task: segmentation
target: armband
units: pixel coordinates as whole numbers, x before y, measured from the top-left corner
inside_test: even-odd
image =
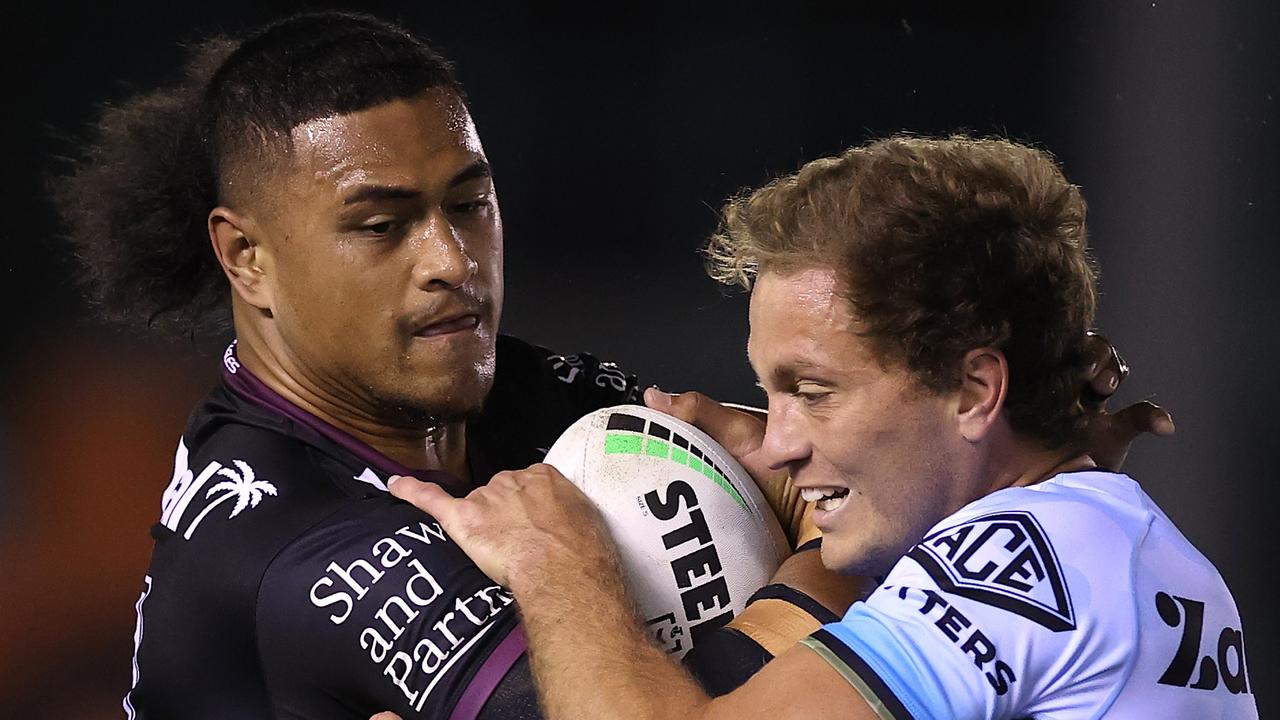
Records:
[[[721,627],[702,635],[695,646],[684,656],[683,663],[709,696],[715,697],[729,693],[744,683],[774,657],[757,642],[740,631],[731,627]]]
[[[753,640],[772,655],[777,656],[789,648],[800,639],[809,635],[824,624],[838,621],[837,616],[807,594],[783,584],[772,584],[762,588],[750,598],[746,607],[729,625]]]
[[[706,692],[714,697],[730,692],[741,685],[769,661],[818,629],[824,624],[838,620],[837,616],[805,593],[783,584],[771,584],[760,589],[750,598],[746,607],[728,625],[705,634],[684,658],[684,663]]]

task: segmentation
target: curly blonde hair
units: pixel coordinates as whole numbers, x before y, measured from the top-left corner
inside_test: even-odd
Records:
[[[749,289],[757,274],[826,266],[836,269],[860,326],[885,364],[903,364],[926,390],[943,393],[960,387],[960,361],[970,349],[991,345],[1005,353],[1011,373],[1005,409],[1012,428],[1055,448],[1080,442],[1088,419],[1079,398],[1087,330],[1093,325],[1097,301],[1097,269],[1087,252],[1086,203],[1047,152],[1006,140],[953,136],[946,139],[894,136],[808,163],[797,172],[730,200],[723,210],[721,225],[706,247],[708,271],[715,280]]]

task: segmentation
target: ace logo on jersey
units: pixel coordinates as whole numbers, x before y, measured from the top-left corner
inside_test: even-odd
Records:
[[[930,534],[907,555],[921,565],[944,591],[1016,613],[1056,632],[1075,629],[1075,620],[1071,600],[1057,557],[1042,528],[1031,513],[1022,511],[1007,511],[986,515]]]

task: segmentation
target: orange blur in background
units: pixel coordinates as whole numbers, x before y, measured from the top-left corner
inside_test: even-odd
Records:
[[[28,480],[11,488],[0,519],[0,567],[5,583],[0,609],[0,707],[21,708],[27,716],[82,718],[120,718],[120,700],[129,683],[132,624],[126,627],[121,618],[132,615],[152,549],[148,528],[158,520],[160,495],[172,472],[172,457],[188,412],[215,380],[216,360],[198,360],[169,346],[142,347],[105,337],[80,337],[28,348],[23,362],[11,376],[24,380],[6,391],[4,401],[9,408],[9,473]]]

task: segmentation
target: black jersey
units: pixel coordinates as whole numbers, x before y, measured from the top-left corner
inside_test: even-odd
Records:
[[[404,717],[461,718],[502,715],[503,692],[493,693],[512,667],[525,668],[525,641],[509,592],[491,582],[426,514],[386,493],[385,481],[390,474],[409,474],[437,483],[459,496],[469,489],[448,473],[408,469],[284,400],[238,364],[232,344],[224,357],[223,382],[195,409],[177,450],[173,479],[164,493],[151,564],[139,602],[132,689],[123,702],[130,718],[365,717],[389,709]],[[560,356],[507,337],[499,337],[495,383],[478,420],[468,424],[468,461],[478,483],[495,472],[537,463],[566,426],[592,409],[639,399],[636,379],[588,355]]]

